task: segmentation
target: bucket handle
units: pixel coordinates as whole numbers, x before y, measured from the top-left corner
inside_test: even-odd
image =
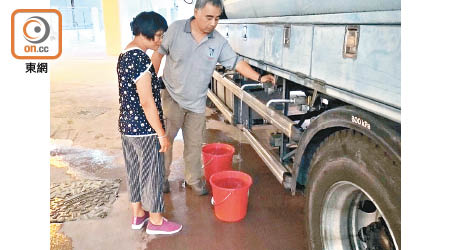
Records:
[[[209,161],[205,164],[203,164],[202,168],[204,168],[208,165],[214,160],[215,156],[212,156]]]
[[[212,155],[209,161],[201,166],[203,167],[201,168],[204,168],[212,162],[217,156],[218,155]]]
[[[231,191],[225,198],[225,199],[220,202],[216,204],[214,200],[214,197],[211,197],[211,205],[219,205],[223,203],[223,201],[224,203],[227,198],[228,200],[228,198],[232,193]],[[250,191],[249,189],[247,194],[249,197],[249,191]]]
[[[221,204],[227,200],[232,193],[231,191],[221,202],[217,203],[214,201],[214,197],[211,197],[211,203],[213,206],[217,206]]]

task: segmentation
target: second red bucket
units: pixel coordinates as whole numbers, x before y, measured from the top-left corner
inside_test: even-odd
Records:
[[[210,177],[215,173],[228,170],[232,170],[232,161],[233,155],[235,151],[234,147],[230,145],[221,143],[214,143],[203,146],[202,150],[205,178],[209,184],[210,182]]]
[[[237,171],[222,171],[211,176],[210,181],[211,183],[213,196],[211,202],[214,206],[214,213],[219,220],[227,222],[236,222],[241,220],[246,216],[249,196],[249,189],[252,184],[252,180],[251,176],[243,172]]]

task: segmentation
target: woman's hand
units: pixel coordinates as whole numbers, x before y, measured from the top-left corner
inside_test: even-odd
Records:
[[[169,149],[171,145],[169,140],[167,136],[168,135],[163,135],[165,136],[158,136],[159,141],[160,145],[161,148],[160,148],[159,152],[165,152]]]

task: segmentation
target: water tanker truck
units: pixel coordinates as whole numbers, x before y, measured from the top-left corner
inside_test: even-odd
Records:
[[[221,20],[216,28],[229,42],[235,51],[256,70],[262,74],[272,73],[276,78],[276,85],[254,82],[233,71],[229,71],[217,64],[207,96],[229,123],[239,127],[247,140],[283,187],[293,195],[301,194],[306,196],[305,221],[310,250],[330,249],[401,249],[401,104],[400,100],[401,16],[401,0],[344,0],[336,1],[314,0],[224,0],[226,18]]]

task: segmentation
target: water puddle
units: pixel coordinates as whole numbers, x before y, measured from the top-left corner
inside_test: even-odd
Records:
[[[115,157],[111,156],[100,150],[72,146],[71,140],[51,140],[50,145],[50,166],[58,168],[66,168],[68,169],[67,173],[74,176],[79,176],[87,178],[91,178],[93,175],[102,170],[118,167],[114,162]]]
[[[66,181],[56,178],[52,182],[50,188],[50,223],[61,223],[74,220],[96,218],[104,218],[107,214],[118,195],[121,179],[112,180],[100,179],[97,176],[103,171],[116,167],[113,162],[115,157],[111,156],[100,150],[83,148],[74,146],[71,140],[56,140],[52,139],[50,143],[50,166],[54,168],[63,169],[67,169],[67,173],[75,178]]]

